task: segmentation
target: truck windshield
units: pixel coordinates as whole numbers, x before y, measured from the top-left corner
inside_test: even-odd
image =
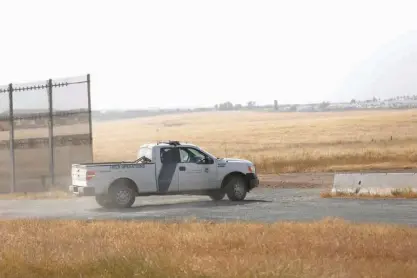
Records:
[[[144,147],[143,147],[139,149],[138,158],[144,157],[143,156],[147,158],[151,161],[152,161],[152,148]]]

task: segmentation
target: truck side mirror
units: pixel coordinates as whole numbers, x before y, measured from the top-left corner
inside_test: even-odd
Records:
[[[206,163],[206,159],[204,158],[198,160],[197,159],[196,164],[205,164]]]
[[[205,157],[205,158],[200,160],[198,163],[199,164],[212,164],[215,162],[209,157]]]

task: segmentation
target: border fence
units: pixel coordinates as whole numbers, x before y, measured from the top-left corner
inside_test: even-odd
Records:
[[[22,84],[11,84],[4,86],[0,86],[0,193],[15,192],[32,192],[47,191],[53,188],[67,188],[71,180],[71,164],[76,163],[91,162],[93,159],[90,75],[84,76]]]

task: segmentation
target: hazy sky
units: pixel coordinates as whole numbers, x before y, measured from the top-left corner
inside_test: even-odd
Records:
[[[225,101],[245,103],[251,99],[260,103],[272,103],[275,98],[281,103],[289,103],[348,100],[352,98],[382,97],[401,94],[417,94],[417,32],[417,5],[410,1],[227,1],[121,1],[41,1],[2,0],[0,4],[1,51],[0,84],[40,80],[91,73],[93,109],[120,108],[206,106]]]

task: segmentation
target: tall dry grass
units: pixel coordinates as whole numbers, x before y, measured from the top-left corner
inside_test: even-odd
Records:
[[[370,193],[360,193],[342,192],[338,192],[334,193],[330,191],[324,191],[319,194],[323,198],[348,198],[375,199],[390,199],[394,198],[399,199],[417,199],[417,192],[411,189],[396,189],[394,190],[393,190],[389,193],[384,194],[378,193],[374,194]]]
[[[171,223],[106,221],[96,222],[37,220],[0,221],[0,235],[2,242],[0,249],[0,277],[182,277],[399,277],[403,278],[416,277],[417,269],[417,229],[413,228],[369,224],[353,225],[340,220],[325,220],[313,223],[250,224],[242,223],[215,224],[211,223]]]
[[[97,161],[134,160],[139,145],[149,142],[168,139],[188,141],[199,145],[215,155],[250,159],[256,163],[260,171],[266,173],[341,170],[374,169],[417,167],[417,110],[391,111],[375,111],[319,113],[217,112],[211,112],[144,118],[94,124],[94,153]]]

